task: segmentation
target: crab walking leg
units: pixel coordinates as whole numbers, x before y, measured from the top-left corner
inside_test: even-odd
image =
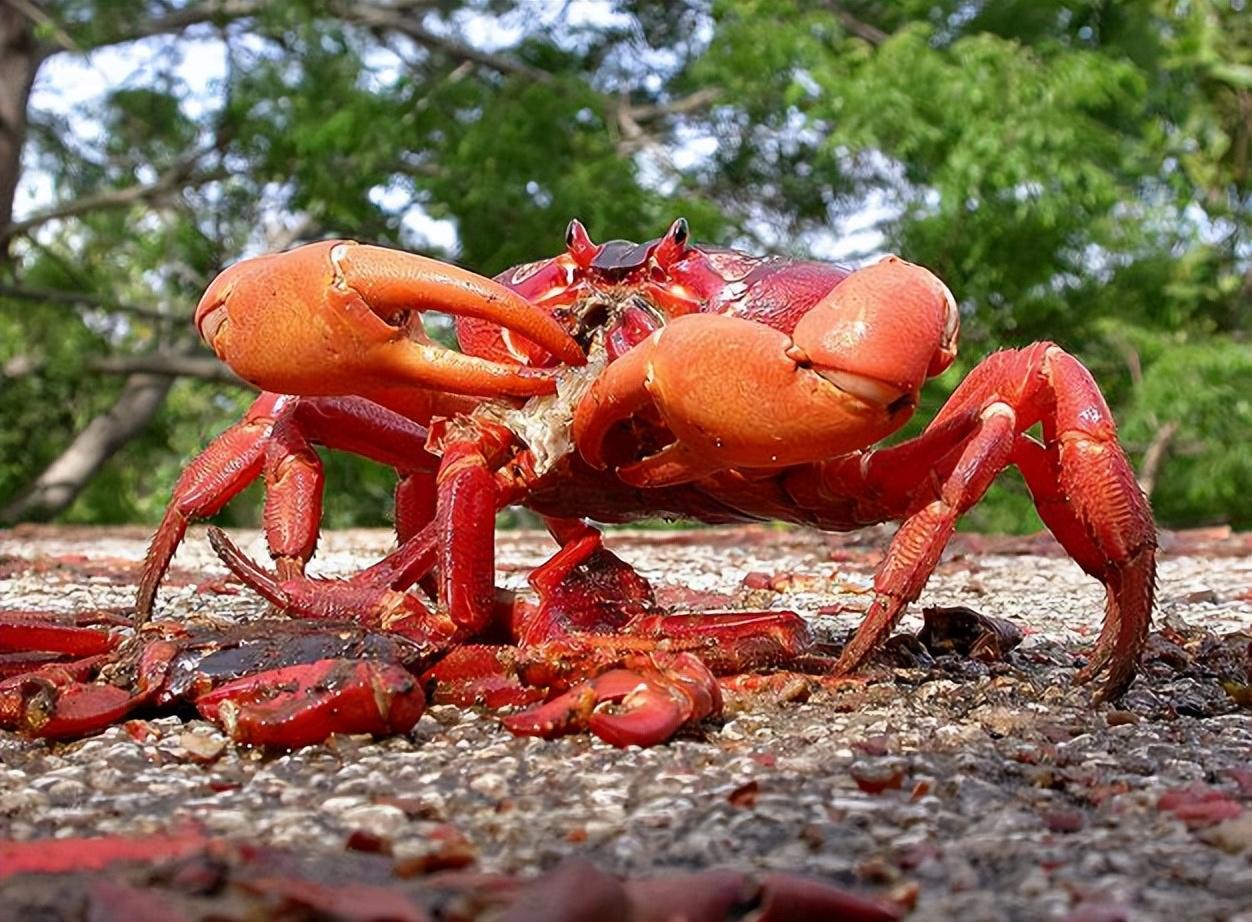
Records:
[[[321,516],[323,472],[312,442],[354,452],[406,472],[424,466],[434,469],[435,459],[425,453],[426,429],[406,417],[358,397],[300,398],[266,392],[255,401],[241,421],[225,431],[186,468],[176,484],[162,520],[149,547],[139,585],[136,606],[138,617],[146,619],[152,612],[157,589],[191,520],[212,516],[263,473],[267,484],[263,519],[269,548],[283,578],[300,574],[315,548]]]
[[[402,474],[420,466],[432,471],[437,460],[425,452],[426,429],[410,419],[360,397],[330,397],[326,398],[299,398],[276,420],[267,443],[264,467],[266,494],[263,518],[268,545],[280,578],[299,576],[316,548],[322,513],[323,465],[312,445],[316,443],[351,452],[397,469]]]
[[[1148,504],[1117,441],[1111,415],[1090,374],[1078,361],[1053,344],[1040,342],[1026,349],[997,353],[973,371],[923,435],[888,452],[933,442],[937,449],[932,457],[941,481],[933,498],[926,481],[919,482],[915,505],[897,533],[875,580],[876,597],[863,624],[839,660],[838,672],[854,671],[886,637],[905,606],[919,595],[960,515],[978,500],[998,471],[1010,462],[1020,464],[1046,524],[1083,569],[1103,582],[1108,598],[1104,625],[1093,656],[1078,678],[1085,682],[1106,668],[1110,671],[1101,695],[1109,699],[1123,693],[1133,677],[1149,626],[1155,577],[1155,533]],[[943,437],[965,417],[978,419],[977,428],[958,454],[948,451]],[[1041,446],[1021,434],[1041,421],[1046,442]]]
[[[151,540],[137,591],[136,612],[140,619],[147,619],[152,612],[157,590],[191,520],[212,516],[259,476],[264,462],[265,439],[273,425],[275,414],[288,398],[275,393],[264,393],[253,403],[241,421],[231,426],[220,435],[185,468],[177,481],[161,522]]]
[[[980,426],[964,448],[956,466],[943,483],[939,496],[908,517],[897,532],[875,577],[875,597],[864,621],[840,657],[836,670],[842,673],[852,672],[884,642],[905,607],[917,598],[937,563],[944,547],[954,531],[957,519],[980,498],[1007,461],[1015,433],[1015,412],[1004,403],[993,403],[982,413]]]
[[[282,253],[246,260],[227,269],[209,286],[195,312],[196,327],[215,353],[245,379],[269,391],[308,395],[354,394],[368,396],[403,385],[459,394],[524,396],[554,391],[553,376],[533,369],[501,364],[444,348],[432,342],[409,312],[432,310],[490,321],[528,338],[566,364],[584,364],[583,351],[554,318],[505,287],[469,271],[416,255],[347,241],[325,241]]]
[[[1082,472],[1074,468],[1072,447],[1070,463],[1065,460],[1066,444],[1054,442],[1046,447],[1024,436],[1015,447],[1013,460],[1022,471],[1043,521],[1079,566],[1106,586],[1106,614],[1101,633],[1085,667],[1079,672],[1078,680],[1084,683],[1109,668],[1105,698],[1130,685],[1138,656],[1146,640],[1155,585],[1154,574],[1155,532],[1132,518],[1126,531],[1118,530],[1105,539],[1092,526],[1093,514],[1087,492],[1081,488]],[[1117,472],[1106,472],[1087,469],[1084,476],[1093,478]],[[1139,489],[1133,481],[1125,486],[1126,491]],[[1092,460],[1084,454],[1079,454],[1080,463]]]
[[[402,474],[395,489],[395,528],[399,542],[403,544],[418,534],[434,520],[437,506],[436,497],[436,474],[434,470],[416,470]]]
[[[1041,422],[1048,465],[1047,471],[1030,458],[1031,450],[1023,439],[1017,442],[1013,461],[1024,461],[1022,470],[1045,524],[1081,567],[1106,587],[1106,616],[1096,647],[1077,680],[1086,682],[1107,668],[1108,676],[1101,697],[1114,698],[1130,686],[1149,628],[1155,588],[1156,531],[1147,501],[1118,442],[1113,418],[1092,376],[1079,361],[1054,344],[1045,341],[1019,351],[996,354],[982,364],[990,370],[986,376],[971,380],[954,394],[953,403],[965,392],[965,404],[978,399],[977,389],[994,388],[997,379],[1021,382],[1018,401],[1028,422]]]
[[[490,433],[467,427],[464,431],[451,432],[444,441],[442,459],[437,476],[437,506],[435,526],[441,538],[437,584],[439,604],[442,611],[469,636],[479,633],[489,622],[495,607],[495,517],[500,501],[495,471],[484,452],[490,450]],[[502,429],[503,438],[493,441],[498,448],[511,441],[511,435]]]

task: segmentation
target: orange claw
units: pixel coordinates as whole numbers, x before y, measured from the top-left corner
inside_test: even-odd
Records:
[[[583,365],[586,356],[555,319],[503,286],[461,268],[403,251],[332,240],[243,261],[222,272],[207,289],[194,314],[198,331],[219,357],[243,378],[266,390],[299,395],[357,394],[366,397],[395,386],[415,386],[465,394],[523,396],[554,391],[554,379],[540,370],[507,366],[447,349],[432,342],[409,312],[431,310],[485,319],[522,335],[567,364]]]
[[[733,314],[691,314],[677,317],[606,368],[577,409],[572,432],[582,457],[601,470],[617,459],[606,458],[606,439],[612,427],[652,405],[676,439],[658,452],[617,469],[618,476],[631,485],[651,487],[687,482],[730,467],[770,469],[829,458],[870,445],[899,428],[911,415],[924,379],[945,369],[954,357],[958,315],[953,297],[938,279],[924,269],[893,257],[849,275],[801,319],[791,335]]]

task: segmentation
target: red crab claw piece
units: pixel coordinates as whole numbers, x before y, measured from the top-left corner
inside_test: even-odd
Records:
[[[95,656],[65,664],[51,664],[30,672],[0,681],[0,727],[15,729],[35,737],[54,739],[77,738],[114,724],[146,699],[147,695],[135,695],[121,687],[85,681],[106,661],[107,656]]]
[[[425,708],[425,697],[415,678],[407,670],[392,664],[365,661],[329,659],[261,672],[223,685],[197,698],[195,705],[202,715],[220,725],[234,741],[259,746],[293,748],[320,743],[333,733],[389,735],[407,733],[416,723]]]
[[[651,746],[668,740],[683,726],[720,713],[722,705],[720,689],[714,676],[698,658],[690,654],[680,653],[661,660],[658,655],[630,658],[627,668],[610,670],[571,689],[543,705],[503,718],[504,726],[515,734],[553,738],[586,729],[612,745],[622,747],[632,745]]]
[[[110,725],[138,704],[140,699],[120,687],[88,682],[118,644],[118,636],[100,629],[69,622],[61,616],[29,612],[0,612],[0,675],[15,673],[0,681],[0,725],[44,738],[73,738]]]
[[[652,406],[676,439],[655,454],[617,469],[619,477],[632,485],[653,487],[690,481],[730,467],[776,468],[834,457],[869,445],[899,428],[916,407],[917,393],[927,377],[945,370],[954,356],[959,313],[950,291],[928,270],[893,257],[853,273],[803,316],[790,336],[766,325],[731,315],[693,314],[677,317],[605,369],[576,410],[573,434],[582,457],[599,470],[610,465],[605,441],[613,426]]]
[[[438,346],[428,336],[414,312],[431,310],[488,320],[528,338],[566,364],[584,364],[583,351],[554,318],[501,285],[466,270],[414,254],[333,239],[243,261],[222,272],[209,286],[195,312],[195,325],[206,342],[238,375],[267,391],[302,395],[358,394],[366,397],[404,385],[475,395],[530,395],[554,391],[554,378],[537,370],[499,364]]]
[[[491,709],[532,705],[544,700],[545,690],[541,687],[523,684],[516,671],[516,647],[504,645],[466,644],[454,648],[422,676],[423,685],[433,685],[432,700],[438,703],[468,707],[481,705]]]

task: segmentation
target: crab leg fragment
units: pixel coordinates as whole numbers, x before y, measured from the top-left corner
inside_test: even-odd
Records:
[[[235,741],[255,745],[294,748],[321,742],[334,733],[367,733],[381,735],[404,733],[413,728],[425,708],[425,697],[415,677],[398,665],[367,661],[330,659],[264,671],[225,684],[195,699],[197,710],[208,719],[220,724]]]

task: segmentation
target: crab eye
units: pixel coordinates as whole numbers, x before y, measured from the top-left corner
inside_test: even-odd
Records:
[[[567,252],[579,266],[586,268],[595,256],[597,248],[590,238],[584,226],[576,219],[572,219],[567,227],[565,239]]]
[[[679,217],[671,226],[668,235],[673,241],[681,247],[683,247],[687,244],[689,237],[689,228],[688,223],[685,218]]]

